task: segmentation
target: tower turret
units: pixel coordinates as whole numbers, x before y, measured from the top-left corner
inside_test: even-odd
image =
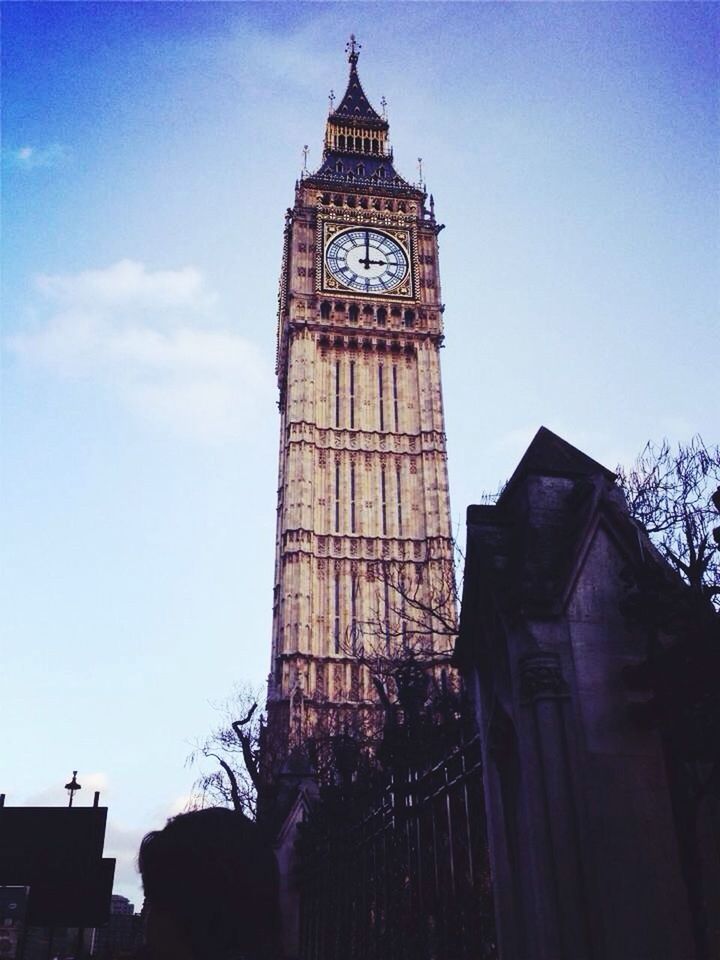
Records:
[[[385,156],[388,152],[387,138],[389,125],[372,107],[362,88],[357,69],[359,47],[353,35],[348,45],[350,69],[347,89],[337,108],[331,111],[327,122],[325,140],[325,154],[330,152],[376,156]]]
[[[392,149],[389,144],[389,125],[386,118],[377,113],[370,103],[362,87],[357,68],[360,47],[353,34],[346,48],[350,65],[347,89],[338,106],[331,109],[327,119],[322,163],[318,171],[311,176],[315,180],[325,179],[335,183],[374,182],[380,181],[390,189],[414,189],[394,170]]]

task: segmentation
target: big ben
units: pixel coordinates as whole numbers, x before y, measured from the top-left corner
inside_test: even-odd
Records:
[[[277,352],[280,436],[272,658],[268,698],[268,742],[276,771],[293,750],[320,736],[369,725],[377,711],[377,694],[368,664],[368,650],[382,648],[390,659],[404,651],[442,654],[449,641],[429,628],[422,631],[404,605],[408,597],[428,607],[442,596],[453,566],[440,360],[444,320],[438,268],[438,224],[422,184],[410,184],[395,169],[387,119],[370,105],[358,76],[359,47],[350,38],[348,88],[336,107],[331,97],[321,166],[297,181],[293,208],[287,212],[279,300]],[[397,582],[409,585],[398,593]]]

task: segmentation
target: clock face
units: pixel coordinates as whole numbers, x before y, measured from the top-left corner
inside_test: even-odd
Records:
[[[328,270],[340,284],[353,290],[368,293],[392,290],[402,282],[408,271],[408,256],[397,241],[388,235],[373,229],[358,228],[345,231],[334,236],[326,250],[326,262]]]

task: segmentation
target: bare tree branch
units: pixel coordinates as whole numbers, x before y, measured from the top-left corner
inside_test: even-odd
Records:
[[[631,514],[645,529],[656,546],[672,566],[695,591],[716,602],[720,591],[720,553],[712,535],[712,528],[719,518],[711,498],[720,481],[720,447],[706,445],[700,436],[696,434],[688,443],[672,448],[667,438],[659,446],[649,441],[631,469],[617,468],[618,479],[626,497]]]
[[[454,543],[451,550],[422,562],[382,559],[370,566],[366,589],[376,587],[370,619],[351,623],[342,646],[342,652],[366,668],[386,717],[390,718],[397,704],[399,678],[408,670],[425,672],[435,693],[430,696],[440,696],[440,679],[442,672],[448,670],[458,628],[458,595],[456,569],[460,567],[462,556]]]
[[[203,740],[196,743],[187,760],[188,765],[202,769],[194,784],[194,792],[199,795],[198,805],[228,805],[252,818],[256,817],[259,779],[258,761],[261,732],[264,724],[264,717],[257,710],[262,691],[256,690],[247,684],[239,684],[231,696],[216,706],[221,718],[219,725]],[[202,771],[203,760],[213,760],[220,766],[208,772]],[[243,719],[237,720],[239,714]]]

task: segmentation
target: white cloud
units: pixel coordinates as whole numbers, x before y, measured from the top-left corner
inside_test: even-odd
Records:
[[[4,155],[17,167],[24,169],[31,169],[52,167],[67,161],[71,155],[70,148],[61,144],[56,143],[43,147],[24,145],[18,148],[9,148],[4,151]]]
[[[47,298],[77,308],[81,306],[96,309],[118,308],[151,309],[179,308],[202,312],[214,306],[217,298],[205,290],[202,274],[193,267],[171,270],[148,271],[144,264],[125,259],[107,268],[82,271],[76,274],[38,275],[35,279],[36,288]]]
[[[142,263],[125,259],[104,269],[88,270],[73,274],[39,275],[34,280],[39,299],[35,306],[35,328],[8,338],[9,347],[26,362],[44,367],[61,376],[94,382],[102,389],[109,389],[131,412],[166,430],[204,440],[220,440],[249,434],[265,411],[271,410],[274,391],[270,366],[255,344],[238,335],[219,313],[216,294],[208,289],[201,273],[194,268],[151,271]]]

